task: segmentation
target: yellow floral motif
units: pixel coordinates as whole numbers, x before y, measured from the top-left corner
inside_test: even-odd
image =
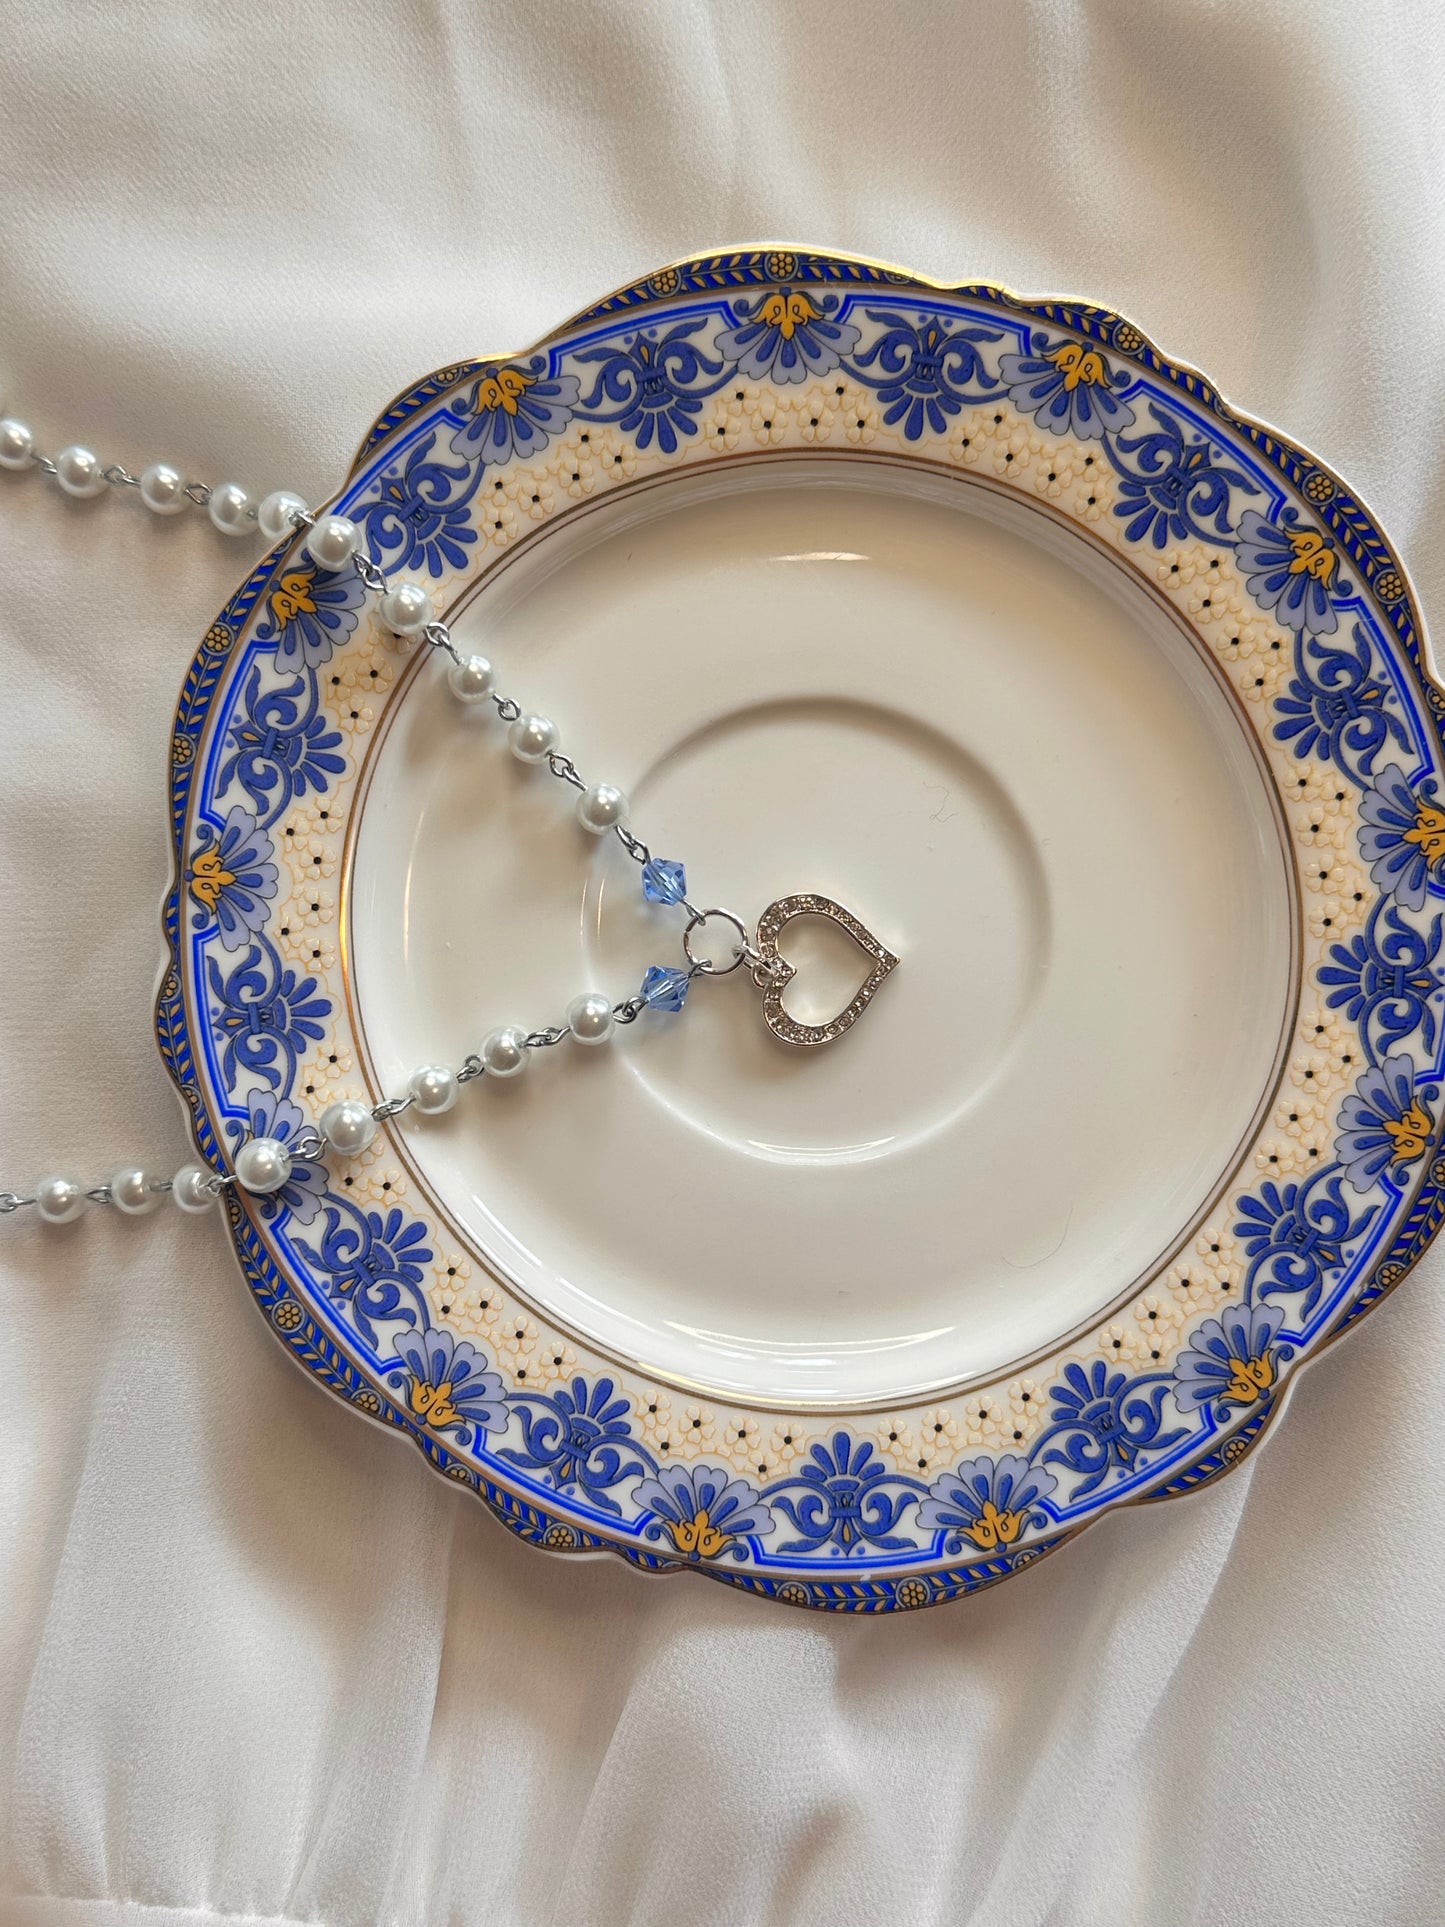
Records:
[[[784,339],[791,339],[797,328],[821,318],[821,312],[807,295],[797,290],[780,290],[769,295],[763,302],[759,311],[759,318],[767,327],[777,327]]]
[[[1001,1546],[1011,1545],[1017,1538],[1023,1523],[1022,1514],[1009,1510],[1000,1511],[991,1499],[985,1502],[980,1517],[965,1530],[966,1535],[983,1551],[995,1551]]]
[[[210,910],[214,910],[223,892],[236,881],[235,874],[224,867],[218,848],[213,847],[198,853],[193,863],[190,887],[192,894]]]
[[[283,576],[277,589],[273,591],[268,600],[272,618],[278,627],[283,627],[300,614],[316,612],[317,606],[312,592],[314,588],[314,573],[310,571],[296,571]]]
[[[520,398],[537,378],[513,367],[504,367],[478,381],[475,405],[479,412],[494,412],[499,409],[514,416],[517,412]]]
[[[1272,1388],[1275,1378],[1275,1367],[1272,1355],[1266,1351],[1256,1356],[1245,1359],[1231,1356],[1228,1362],[1232,1376],[1222,1395],[1227,1400],[1242,1404],[1252,1403]]]
[[[1394,1144],[1392,1161],[1397,1163],[1410,1162],[1422,1156],[1428,1148],[1433,1119],[1423,1104],[1418,1099],[1397,1119],[1386,1118],[1382,1120],[1383,1128]]]
[[[670,1535],[677,1550],[684,1554],[708,1558],[715,1557],[726,1546],[729,1537],[713,1526],[706,1508],[700,1508],[692,1519],[668,1523]]]
[[[1418,809],[1414,827],[1404,832],[1402,841],[1419,846],[1430,865],[1445,857],[1445,811],[1429,803],[1422,803]]]
[[[451,1401],[453,1386],[449,1380],[437,1385],[414,1379],[408,1393],[408,1403],[413,1413],[421,1420],[430,1424],[443,1427],[457,1421],[459,1415]]]
[[[1084,348],[1081,344],[1069,342],[1045,356],[1063,373],[1065,391],[1071,391],[1082,383],[1087,385],[1107,384],[1108,376],[1102,356],[1095,350]]]
[[[1294,558],[1288,566],[1288,573],[1308,573],[1325,585],[1331,581],[1337,562],[1336,552],[1318,530],[1306,529],[1287,535]]]

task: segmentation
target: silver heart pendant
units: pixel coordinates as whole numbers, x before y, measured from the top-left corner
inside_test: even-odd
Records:
[[[864,924],[836,901],[818,894],[806,893],[782,898],[769,905],[759,919],[754,947],[753,980],[762,992],[763,1017],[773,1034],[787,1044],[814,1048],[833,1041],[852,1027],[900,959],[877,940]],[[790,923],[802,916],[826,917],[849,934],[873,964],[868,974],[846,1007],[827,1023],[811,1025],[798,1022],[783,1010],[783,992],[798,972],[777,950],[781,934]]]

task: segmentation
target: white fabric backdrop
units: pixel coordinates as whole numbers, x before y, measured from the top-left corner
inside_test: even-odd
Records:
[[[543,1560],[302,1379],[249,1306],[217,1225],[165,1216],[140,1228],[99,1215],[69,1235],[0,1225],[6,1385],[0,1447],[0,1915],[53,1926],[230,1921],[486,1927],[829,1927],[856,1922],[1142,1927],[1441,1920],[1445,1259],[1437,1258],[1301,1384],[1288,1419],[1254,1463],[1205,1496],[1116,1518],[1003,1592],[911,1620],[842,1624],[761,1606],[706,1584]],[[764,3],[78,6],[4,0],[0,24],[0,375],[50,446],[81,437],[134,467],[163,454],[201,475],[325,495],[379,404],[418,373],[466,353],[515,347],[607,288],[695,247],[766,238],[837,244],[937,273],[1104,298],[1343,469],[1387,521],[1431,610],[1442,607],[1440,436],[1445,399],[1445,48],[1429,5],[1192,0],[967,5]],[[73,505],[36,479],[0,475],[0,987],[0,1182],[56,1165],[100,1176],[123,1151],[179,1161],[186,1141],[147,1029],[167,859],[163,781],[172,699],[192,646],[250,559],[198,519],[152,525],[132,500]]]

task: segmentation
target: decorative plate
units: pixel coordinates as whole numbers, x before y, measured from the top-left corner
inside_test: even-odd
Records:
[[[329,1390],[405,1436],[526,1540],[560,1552],[612,1551],[647,1573],[690,1570],[787,1603],[867,1613],[939,1602],[1010,1577],[1121,1502],[1186,1493],[1235,1464],[1263,1434],[1300,1366],[1400,1281],[1441,1220],[1445,858],[1441,695],[1423,672],[1420,621],[1399,559],[1342,480],[1103,308],[927,279],[840,256],[774,248],[685,260],[611,295],[525,352],[449,367],[412,387],[376,422],[334,507],[359,520],[378,565],[428,582],[459,643],[491,655],[507,693],[556,717],[583,773],[620,783],[654,852],[687,861],[692,896],[749,914],[796,891],[844,902],[900,961],[876,1003],[826,1050],[789,1051],[764,1029],[745,975],[696,988],[684,1015],[647,1014],[605,1051],[549,1050],[506,1086],[483,1080],[443,1119],[395,1118],[361,1160],[300,1163],[274,1199],[226,1198],[230,1233],[255,1300],[298,1361]],[[450,702],[439,660],[382,632],[352,575],[318,576],[293,544],[268,555],[207,632],[182,689],[170,775],[176,858],[157,1031],[204,1157],[220,1168],[246,1129],[293,1139],[335,1095],[394,1095],[416,1063],[460,1061],[495,1023],[550,1023],[581,988],[629,995],[650,963],[677,961],[680,913],[645,903],[621,846],[579,833],[564,790],[506,756],[496,720]],[[859,964],[787,940],[802,1024],[858,989]]]

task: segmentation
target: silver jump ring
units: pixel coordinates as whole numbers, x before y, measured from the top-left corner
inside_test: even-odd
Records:
[[[715,907],[694,913],[686,926],[683,936],[683,949],[689,964],[700,974],[721,976],[729,974],[743,963],[749,947],[746,926],[735,914],[727,910]],[[695,956],[692,946],[693,932],[713,918],[720,918],[732,925],[738,934],[739,945],[731,962],[720,966],[711,959]]]

